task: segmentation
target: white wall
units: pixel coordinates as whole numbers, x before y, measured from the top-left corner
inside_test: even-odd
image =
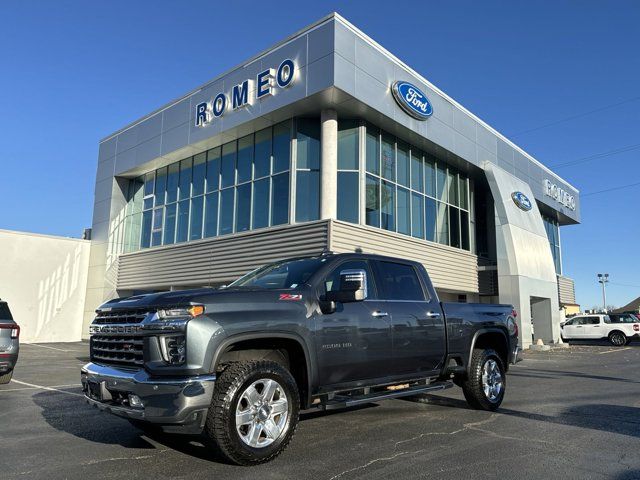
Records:
[[[68,342],[81,340],[82,322],[85,298],[90,247],[90,242],[85,240],[0,230],[0,298],[8,302],[14,318],[21,328],[21,342]]]

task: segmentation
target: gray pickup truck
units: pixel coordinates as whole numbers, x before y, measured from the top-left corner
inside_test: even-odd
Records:
[[[19,351],[19,340],[20,328],[14,320],[8,305],[6,301],[0,300],[0,385],[9,383],[13,375],[13,371],[18,359]]]
[[[90,362],[81,369],[81,380],[88,404],[126,418],[141,429],[162,427],[165,432],[203,433],[232,462],[250,466],[268,461],[283,451],[294,434],[300,410],[312,408],[332,409],[445,389],[455,384],[461,387],[471,408],[496,410],[504,399],[506,371],[517,355],[517,327],[513,306],[440,302],[424,267],[417,262],[366,254],[331,254],[289,259],[266,265],[244,276],[227,287],[168,292],[113,299],[100,307],[90,329]]]

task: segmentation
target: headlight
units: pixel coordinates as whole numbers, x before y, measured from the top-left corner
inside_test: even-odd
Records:
[[[188,318],[194,318],[204,313],[204,308],[201,304],[188,307],[181,308],[161,309],[157,310],[157,316],[159,320],[168,320],[187,317]]]

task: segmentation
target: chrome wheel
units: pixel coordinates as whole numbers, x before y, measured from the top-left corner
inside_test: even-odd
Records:
[[[499,400],[503,387],[503,379],[501,371],[496,361],[492,358],[490,358],[484,364],[482,372],[482,384],[485,397],[491,402],[495,402]]]
[[[282,386],[276,380],[265,378],[256,381],[246,388],[240,397],[236,409],[236,430],[244,443],[254,448],[263,448],[274,442],[284,431],[287,424],[289,407],[288,399]]]

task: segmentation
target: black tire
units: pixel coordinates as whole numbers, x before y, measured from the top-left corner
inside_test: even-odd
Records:
[[[218,377],[204,428],[204,435],[215,444],[227,459],[236,464],[248,466],[267,462],[278,456],[288,445],[295,432],[299,418],[300,400],[297,384],[289,371],[276,362],[265,360],[253,360],[230,364]],[[253,384],[263,379],[275,380],[282,389],[287,401],[287,415],[280,434],[264,447],[254,447],[246,444],[236,426],[236,410],[244,392]]]
[[[502,360],[498,354],[492,349],[474,349],[470,362],[469,375],[462,383],[462,387],[465,398],[470,407],[481,410],[494,411],[499,407],[503,400],[506,386],[506,379],[504,365]],[[485,392],[483,381],[483,375],[486,363],[494,366],[499,374],[501,381],[501,385],[497,392],[494,392],[488,396]]]
[[[10,371],[0,375],[0,385],[4,384],[8,384],[11,381],[13,373],[13,370]]]
[[[614,331],[610,333],[608,337],[609,341],[613,346],[617,347],[621,347],[627,344],[627,340],[628,340],[626,336],[623,332],[619,331]]]

